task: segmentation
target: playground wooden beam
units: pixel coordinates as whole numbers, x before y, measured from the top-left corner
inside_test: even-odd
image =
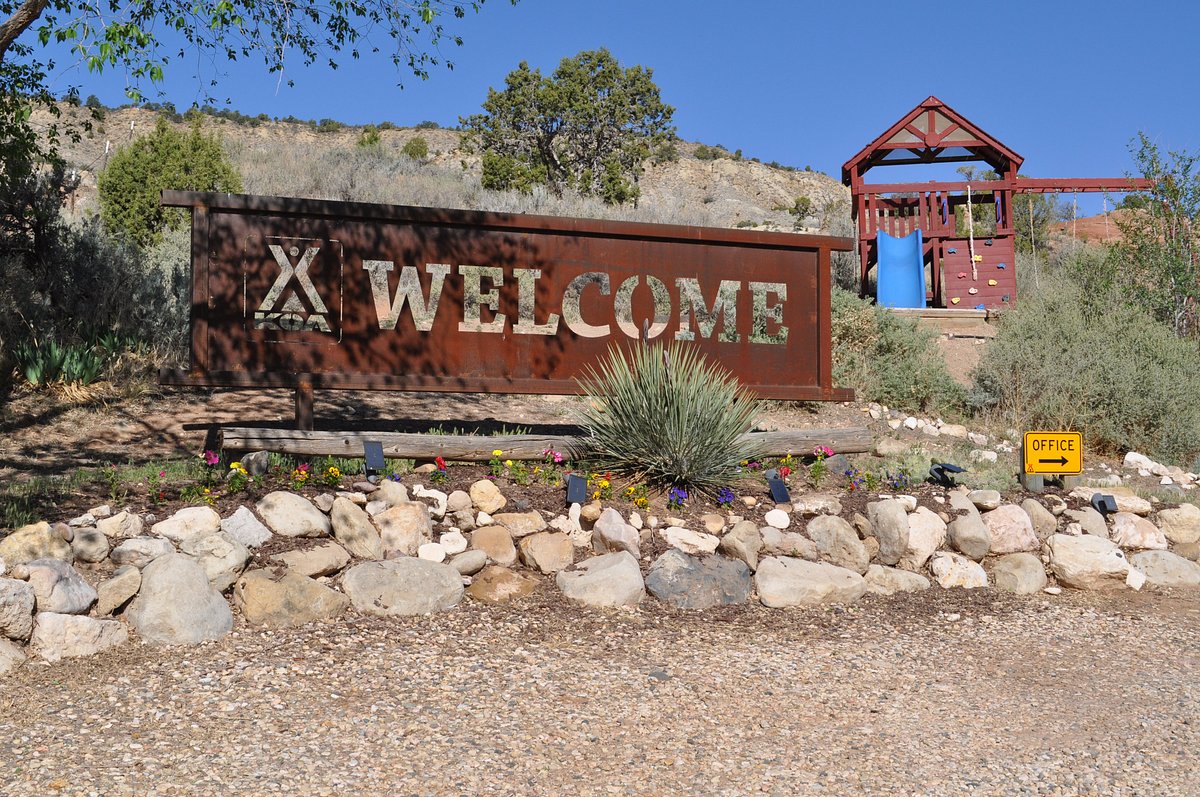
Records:
[[[969,186],[973,192],[1002,191],[1012,191],[1016,193],[1090,193],[1095,192],[1124,193],[1147,190],[1153,187],[1153,181],[1146,178],[1021,178],[1014,181],[998,180],[971,182],[962,181],[950,182],[864,184],[863,189],[875,194],[966,191]]]

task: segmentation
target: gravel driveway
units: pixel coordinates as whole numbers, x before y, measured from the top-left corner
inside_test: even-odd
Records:
[[[604,613],[576,609],[545,585],[520,611],[467,604],[445,615],[397,620],[361,619],[274,633],[240,628],[219,644],[164,650],[131,644],[107,657],[27,666],[0,682],[0,793],[8,795],[661,795],[1197,795],[1200,785],[1200,594],[1016,596],[935,589],[917,595],[865,599],[852,608],[778,611],[755,606],[698,614],[674,612],[655,602],[635,611]]]

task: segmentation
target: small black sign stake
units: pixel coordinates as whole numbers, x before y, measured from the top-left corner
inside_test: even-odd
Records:
[[[381,442],[375,441],[364,441],[363,445],[365,462],[364,471],[368,481],[374,482],[378,480],[378,476],[386,470],[386,463]]]

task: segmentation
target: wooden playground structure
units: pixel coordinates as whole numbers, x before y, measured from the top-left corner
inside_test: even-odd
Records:
[[[842,182],[850,187],[860,261],[860,293],[866,296],[869,270],[876,268],[877,302],[885,306],[989,311],[1014,306],[1017,296],[1016,267],[1016,237],[1022,233],[1014,223],[1014,194],[1085,192],[1124,193],[1151,188],[1148,180],[1124,177],[1018,179],[1022,157],[932,95],[902,117],[843,165]],[[984,163],[996,174],[995,179],[906,183],[865,183],[865,174],[877,166]],[[985,221],[980,219],[980,205],[992,205]]]

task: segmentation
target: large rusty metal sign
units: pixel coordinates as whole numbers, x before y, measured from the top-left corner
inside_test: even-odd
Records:
[[[578,393],[577,379],[612,347],[647,339],[697,345],[762,398],[845,401],[853,394],[832,385],[830,323],[830,252],[852,250],[853,241],[843,238],[236,195],[166,191],[163,205],[192,208],[191,369],[162,372],[162,382],[206,386],[333,388],[524,393]]]

